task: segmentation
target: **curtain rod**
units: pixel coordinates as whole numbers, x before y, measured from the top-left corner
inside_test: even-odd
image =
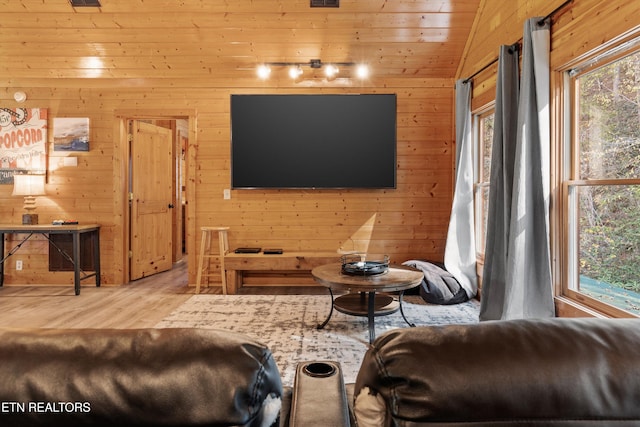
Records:
[[[542,25],[547,19],[552,18],[568,5],[574,2],[574,0],[566,0],[565,2],[560,5],[546,16],[539,21],[538,22],[539,25]]]
[[[547,19],[552,18],[563,9],[575,0],[567,0],[560,5],[543,18],[538,21],[538,25],[542,25]],[[471,81],[475,77],[479,74],[487,69],[491,66],[498,62],[499,58],[498,56],[492,60],[463,81],[463,83],[467,83]],[[510,46],[518,48],[522,42],[522,38],[521,38]]]

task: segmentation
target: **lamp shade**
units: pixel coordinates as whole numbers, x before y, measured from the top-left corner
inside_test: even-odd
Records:
[[[45,175],[14,175],[14,179],[13,196],[28,196],[45,195]]]

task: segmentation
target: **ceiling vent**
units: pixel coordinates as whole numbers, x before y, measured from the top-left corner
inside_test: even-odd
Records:
[[[312,8],[315,7],[339,7],[339,0],[311,0],[310,5]]]
[[[98,0],[69,0],[72,7],[101,7],[100,1]]]

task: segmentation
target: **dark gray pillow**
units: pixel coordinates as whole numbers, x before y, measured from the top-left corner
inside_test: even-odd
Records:
[[[433,262],[417,260],[410,260],[402,264],[421,270],[425,276],[420,287],[420,295],[426,302],[434,304],[445,305],[457,304],[467,301],[469,298],[466,292],[460,285],[453,275],[439,265]]]

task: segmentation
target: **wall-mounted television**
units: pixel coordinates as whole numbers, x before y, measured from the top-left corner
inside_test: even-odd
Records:
[[[365,189],[396,188],[396,94],[318,94],[296,95],[231,95],[231,187],[235,189],[257,188],[326,189],[356,188]]]

